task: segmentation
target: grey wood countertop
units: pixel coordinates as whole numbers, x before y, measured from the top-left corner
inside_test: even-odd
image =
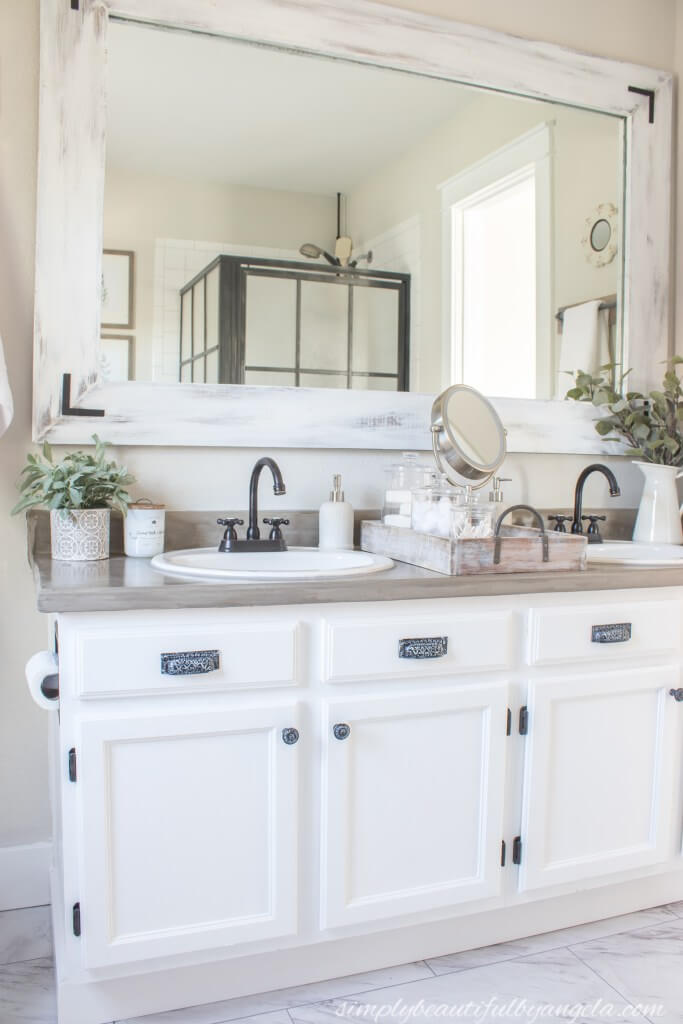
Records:
[[[366,577],[342,579],[279,582],[275,581],[203,582],[167,577],[152,569],[149,560],[116,556],[97,562],[57,562],[44,553],[35,553],[32,560],[39,610],[43,612],[75,612],[212,607],[236,607],[423,599],[594,591],[683,586],[683,568],[592,566],[583,571],[518,573],[451,577],[403,563],[396,563],[393,569]]]

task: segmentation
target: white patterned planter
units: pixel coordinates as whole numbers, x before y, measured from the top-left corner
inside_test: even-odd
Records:
[[[110,520],[110,509],[60,509],[51,511],[51,551],[53,559],[65,561],[85,561],[109,558]]]

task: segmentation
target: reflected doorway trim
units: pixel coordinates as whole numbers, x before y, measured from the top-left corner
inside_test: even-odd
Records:
[[[533,168],[535,188],[536,315],[536,395],[542,398],[554,398],[553,309],[552,291],[553,271],[552,219],[552,122],[544,122],[458,173],[440,185],[442,218],[442,346],[444,379],[452,383],[470,383],[464,379],[464,306],[463,283],[464,262],[463,245],[463,214],[466,209],[496,192],[501,185],[512,184],[516,176],[520,180]]]

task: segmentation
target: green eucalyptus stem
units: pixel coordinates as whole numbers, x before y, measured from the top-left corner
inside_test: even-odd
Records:
[[[622,375],[616,388],[612,383],[617,369],[616,364],[606,364],[601,367],[596,377],[581,370],[574,373],[575,386],[568,391],[566,397],[578,401],[589,402],[609,415],[602,415],[595,423],[596,430],[606,441],[625,442],[634,454],[649,462],[676,467],[683,465],[683,388],[676,367],[683,363],[683,357],[675,356],[667,362],[661,390],[652,390],[646,394],[636,391],[624,391],[624,382],[631,370]]]

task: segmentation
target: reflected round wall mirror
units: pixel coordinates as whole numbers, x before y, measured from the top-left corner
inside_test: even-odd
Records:
[[[612,202],[598,204],[586,220],[582,240],[582,244],[587,262],[595,268],[605,268],[614,261],[618,248],[618,227],[617,208]],[[607,273],[613,274],[613,270]],[[603,269],[602,274],[607,272]],[[609,280],[611,287],[611,276]]]
[[[610,240],[612,232],[609,222],[606,219],[602,218],[595,222],[591,231],[590,238],[590,243],[595,252],[600,252],[605,249]]]
[[[441,393],[435,400],[432,407],[432,428],[433,448],[438,467],[453,484],[478,488],[484,485],[501,466],[506,456],[506,432],[498,415],[491,403],[478,391],[466,385],[454,385]]]

